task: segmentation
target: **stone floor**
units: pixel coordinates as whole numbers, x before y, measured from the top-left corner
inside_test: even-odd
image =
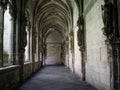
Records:
[[[81,81],[78,76],[72,73],[67,67],[61,66],[46,66],[43,68],[30,79],[23,84],[18,90],[97,90],[90,85],[85,82]]]

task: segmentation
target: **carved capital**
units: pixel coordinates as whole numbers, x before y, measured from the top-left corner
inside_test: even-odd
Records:
[[[107,36],[108,41],[110,39],[112,39],[113,35],[113,7],[112,3],[108,0],[104,0],[104,5],[101,6],[102,14],[102,18],[104,26],[102,29],[103,30],[103,34],[106,36]]]

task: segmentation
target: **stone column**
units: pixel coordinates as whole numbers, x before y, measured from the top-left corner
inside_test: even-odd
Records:
[[[77,35],[79,50],[80,50],[82,59],[81,62],[82,67],[81,67],[82,69],[81,73],[82,71],[82,80],[85,80],[85,71],[86,73],[85,68],[86,60],[85,56],[86,56],[85,46],[85,42],[84,38],[85,40],[84,34],[85,30],[84,29],[84,19],[82,13],[83,12],[81,12],[78,19],[77,24],[78,28]]]
[[[36,41],[37,35],[35,26],[33,26],[32,33],[32,57],[33,67],[33,71],[34,73],[35,63],[35,59],[36,47]]]
[[[19,0],[17,3],[16,1],[17,5],[17,14],[18,12],[17,17],[16,28],[17,26],[16,33],[16,38],[17,36],[16,41],[16,54],[17,52],[16,56],[16,60],[17,60],[19,65],[21,66],[20,69],[20,82],[23,82],[24,78],[24,67],[23,69],[24,63],[24,59],[25,47],[27,44],[27,33],[25,29],[27,19],[26,21],[25,12],[24,4],[25,4],[24,0]]]
[[[111,0],[104,0],[104,5],[102,5],[102,15],[104,27],[102,28],[103,32],[103,34],[108,38],[105,41],[107,45],[108,57],[108,61],[110,65],[110,76],[111,82],[110,80],[111,90],[119,90],[120,88],[120,38],[118,34],[118,29],[116,25],[117,25],[116,16],[115,17],[116,13],[115,12],[116,10],[114,6],[116,5],[113,3],[109,1]],[[114,12],[114,16],[113,14]]]
[[[113,51],[112,53],[113,55],[113,62],[112,60],[113,64],[113,74],[114,78],[113,76],[114,82],[114,88],[115,90],[119,90],[120,88],[120,39],[115,39],[117,40],[112,40],[111,43]]]

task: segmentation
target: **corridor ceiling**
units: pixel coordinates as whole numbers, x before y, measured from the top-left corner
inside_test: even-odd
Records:
[[[34,23],[35,25],[38,29],[39,33],[42,33],[43,38],[44,37],[48,36],[49,33],[55,30],[57,30],[63,37],[66,36],[67,36],[67,35],[70,31],[72,27],[73,17],[72,19],[73,15],[73,8],[75,3],[78,4],[77,0],[37,0],[35,1],[34,14]]]

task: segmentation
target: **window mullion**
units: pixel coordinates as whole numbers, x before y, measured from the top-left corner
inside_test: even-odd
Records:
[[[3,46],[4,42],[3,44],[4,40],[3,42],[4,37],[3,39],[4,35],[4,13],[5,11],[3,6],[2,9],[2,42],[1,46],[2,44],[1,49],[2,49],[1,52],[1,56],[2,64],[2,68],[4,66],[3,53]]]

